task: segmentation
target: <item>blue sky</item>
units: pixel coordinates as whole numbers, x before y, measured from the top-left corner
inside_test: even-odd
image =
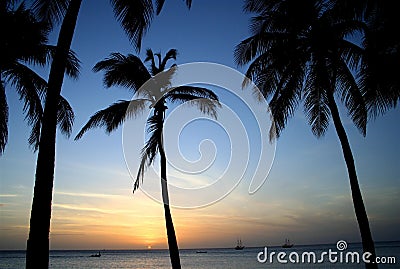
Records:
[[[346,169],[335,130],[331,124],[325,136],[319,139],[313,136],[300,107],[277,142],[275,159],[267,181],[255,195],[247,195],[249,179],[245,178],[231,194],[217,203],[198,209],[173,209],[172,213],[180,247],[231,247],[240,236],[246,246],[280,245],[288,237],[296,244],[321,243],[334,243],[339,240],[356,241],[360,240],[351,200]],[[166,247],[162,206],[140,192],[132,194],[132,182],[124,159],[122,141],[122,128],[108,136],[101,129],[90,131],[79,141],[58,136],[51,236],[51,247],[57,249],[73,248],[125,248]],[[163,11],[157,16],[144,39],[139,56],[143,59],[146,48],[164,53],[174,47],[179,53],[176,63],[211,62],[226,65],[244,73],[245,69],[236,67],[233,60],[234,46],[248,36],[248,15],[242,13],[242,1],[205,1],[194,1],[190,12],[182,1],[166,1]],[[400,164],[398,156],[400,145],[398,141],[400,112],[398,108],[370,122],[365,139],[353,126],[343,109],[341,113],[355,157],[357,170],[373,234],[375,240],[400,240],[398,209],[400,205]],[[82,62],[81,77],[75,81],[66,78],[62,93],[69,100],[76,114],[73,137],[93,113],[120,99],[131,99],[133,94],[122,88],[104,89],[101,74],[90,71],[95,63],[105,58],[112,52],[131,53],[136,54],[114,17],[108,1],[83,1],[72,47]],[[0,159],[0,249],[24,249],[27,237],[35,171],[36,155],[29,150],[27,143],[29,132],[22,115],[22,105],[12,88],[7,87],[7,97],[10,109],[10,135],[5,154]],[[182,137],[182,143],[188,147],[193,140],[194,147],[182,149],[190,156],[196,156],[201,135],[205,134],[216,137],[215,144],[221,137],[217,131],[213,133],[200,124],[198,137]],[[47,68],[37,70],[47,79]],[[50,43],[54,44],[57,33],[52,33]],[[221,144],[218,152],[224,154],[225,143]],[[219,163],[224,164],[224,155]]]

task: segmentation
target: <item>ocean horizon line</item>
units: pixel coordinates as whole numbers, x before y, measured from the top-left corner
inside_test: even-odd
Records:
[[[98,248],[76,249],[71,248],[69,249],[50,249],[50,252],[55,252],[66,251],[64,252],[73,251],[94,251],[96,252],[101,251],[105,252],[110,251],[168,251],[168,248],[108,248]],[[230,247],[202,247],[180,248],[179,251],[186,251],[207,250],[221,250],[234,249],[234,246]],[[330,243],[322,243],[300,244],[294,244],[293,248],[300,247],[304,247],[327,246],[331,246],[336,244],[336,242],[332,242]],[[254,246],[245,246],[245,249],[251,249],[268,247],[271,248],[281,248],[282,245],[270,245],[264,244],[266,245]],[[387,244],[400,243],[400,238],[399,240],[395,240],[375,241],[375,244]],[[27,249],[0,249],[0,252],[14,251],[17,252],[25,252]],[[348,245],[362,245],[361,240],[356,242],[347,242]]]

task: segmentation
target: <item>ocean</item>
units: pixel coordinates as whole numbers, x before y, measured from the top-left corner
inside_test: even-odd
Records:
[[[357,252],[362,260],[362,249],[360,243],[350,243],[343,251],[339,251],[336,244],[294,246],[288,250],[280,247],[247,247],[242,250],[224,248],[212,249],[180,249],[181,264],[183,269],[231,269],[286,268],[341,268],[346,269],[365,268],[362,262],[356,263]],[[156,250],[101,250],[101,257],[91,257],[92,254],[96,254],[99,250],[50,250],[50,268],[55,269],[85,269],[96,268],[109,269],[113,268],[124,269],[171,269],[168,250]],[[376,242],[376,251],[381,260],[380,268],[385,269],[400,268],[400,241],[394,242]],[[17,269],[25,267],[25,251],[0,251],[0,269]],[[278,260],[279,255],[281,261],[287,261],[281,264]],[[277,254],[281,251],[285,254]],[[264,258],[267,252],[267,259]],[[323,251],[327,254],[322,255]],[[331,256],[328,255],[331,250]],[[315,253],[315,261],[313,258]]]

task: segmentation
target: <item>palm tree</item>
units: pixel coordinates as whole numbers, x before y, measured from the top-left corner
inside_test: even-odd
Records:
[[[270,0],[266,1],[246,0],[245,11],[256,12],[257,16],[253,17],[251,27],[253,35],[236,46],[235,53],[235,59],[238,65],[244,65],[250,63],[246,75],[253,80],[263,93],[266,99],[270,99],[270,108],[275,121],[275,125],[271,132],[274,137],[278,137],[299,104],[303,103],[305,113],[314,135],[320,137],[324,135],[332,118],[340,143],[347,168],[350,184],[355,213],[358,223],[364,251],[372,253],[375,258],[375,250],[367,215],[358,181],[355,164],[347,135],[342,122],[337,103],[337,97],[347,109],[348,114],[357,128],[365,137],[368,118],[367,107],[357,80],[355,76],[363,55],[363,48],[357,44],[349,41],[348,37],[365,29],[365,24],[359,20],[338,18],[336,10],[332,9],[329,1],[309,0],[304,1],[290,0]],[[377,268],[375,264],[366,264],[367,268]]]
[[[49,237],[51,213],[51,207],[54,179],[56,134],[57,118],[57,103],[60,97],[64,78],[64,73],[67,63],[67,56],[70,50],[71,45],[82,0],[34,0],[33,7],[39,17],[52,25],[62,21],[58,37],[57,46],[51,66],[48,81],[48,90],[45,96],[44,108],[42,120],[41,133],[38,150],[35,178],[35,183],[31,213],[29,237],[27,241],[26,262],[26,268],[48,268],[49,256]],[[116,18],[121,24],[130,39],[137,50],[140,50],[141,39],[148,29],[154,13],[152,0],[137,0],[133,1],[119,0],[109,0],[113,7]],[[157,13],[159,13],[164,3],[164,0],[156,0]],[[191,0],[186,0],[186,3],[190,8]]]
[[[7,84],[14,86],[20,98],[24,102],[23,110],[28,123],[32,128],[28,142],[32,146],[33,150],[37,150],[39,141],[40,133],[41,119],[43,114],[41,100],[47,89],[47,82],[31,69],[28,65],[33,64],[43,66],[47,64],[51,59],[54,52],[54,47],[46,44],[49,28],[47,24],[36,20],[31,10],[25,8],[24,2],[15,8],[13,1],[8,0],[2,2],[0,6],[0,14],[1,25],[8,25],[2,33],[2,38],[0,42],[0,77],[1,81],[0,88],[0,156],[4,153],[8,138],[8,106],[5,91]],[[61,96],[58,106],[58,125],[63,133],[69,136],[72,130],[72,124],[74,115],[71,107],[65,99]],[[67,74],[73,77],[78,77],[79,60],[75,56],[73,52],[70,52],[67,68]]]
[[[138,57],[130,54],[125,56],[115,52],[108,58],[96,64],[94,68],[94,72],[105,71],[104,80],[105,87],[109,87],[117,85],[127,87],[136,94],[137,98],[131,101],[120,101],[111,105],[107,108],[99,111],[93,115],[74,139],[79,139],[90,129],[97,127],[105,127],[108,134],[121,125],[124,120],[144,111],[150,103],[153,112],[147,121],[149,138],[142,150],[142,157],[137,176],[133,187],[133,191],[137,190],[144,176],[145,169],[153,163],[157,155],[160,154],[161,180],[161,185],[169,250],[171,263],[174,269],[181,268],[177,240],[170,210],[167,183],[166,158],[163,146],[163,126],[168,102],[177,104],[187,102],[198,107],[200,111],[216,117],[216,109],[219,105],[218,98],[212,91],[205,88],[189,86],[180,86],[169,90],[170,80],[177,68],[174,64],[170,69],[164,72],[168,60],[176,59],[177,51],[172,49],[167,52],[163,59],[159,53],[154,54],[149,48],[145,62],[151,61],[148,71]],[[162,86],[155,88],[146,86],[145,82],[153,77],[156,84]]]
[[[1,10],[1,25],[8,25],[3,29],[0,52],[1,56],[0,67],[1,82],[0,93],[0,100],[1,104],[0,115],[0,152],[3,153],[8,137],[8,108],[5,90],[7,84],[14,86],[20,98],[24,103],[24,110],[28,124],[32,126],[32,130],[28,142],[35,151],[39,148],[43,121],[43,116],[42,101],[49,91],[47,82],[27,66],[34,63],[43,66],[51,62],[54,58],[56,51],[54,46],[46,45],[48,32],[50,28],[47,23],[38,21],[34,16],[31,10],[26,10],[23,3],[14,10],[14,1],[2,1],[0,6]],[[72,131],[72,126],[74,118],[74,114],[71,107],[65,98],[60,95],[54,99],[55,114],[56,116],[55,127],[59,127],[60,131],[68,137]],[[66,57],[65,65],[62,72],[73,78],[77,78],[79,71],[79,61],[73,52],[68,49]],[[36,253],[43,253],[42,250],[46,248],[46,244],[39,244],[35,249]],[[45,208],[41,208],[36,206],[39,217],[46,216]],[[39,265],[34,268],[45,268]],[[48,232],[46,236],[48,239]]]

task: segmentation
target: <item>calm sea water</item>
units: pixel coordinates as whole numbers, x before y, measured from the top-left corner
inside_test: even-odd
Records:
[[[318,260],[322,251],[338,251],[335,245],[310,245],[306,246],[295,246],[286,250],[279,247],[269,247],[268,250],[269,255],[272,251],[278,252],[285,251],[288,263],[284,264],[278,264],[276,257],[273,262],[261,263],[257,261],[257,254],[265,249],[262,247],[246,248],[242,250],[226,249],[201,249],[207,253],[196,253],[200,250],[180,250],[182,268],[187,269],[222,269],[229,268],[238,269],[279,268],[343,268],[347,269],[360,268],[364,268],[364,264],[344,263],[346,262],[329,263],[327,258],[324,262],[315,264],[305,263],[291,263],[288,257],[292,252],[296,252],[301,256],[303,252],[315,252]],[[107,269],[116,268],[120,269],[124,268],[128,269],[167,269],[171,268],[170,264],[169,255],[167,250],[103,250],[101,257],[90,257],[91,254],[97,253],[97,250],[89,251],[91,250],[54,250],[50,252],[50,268],[65,269],[74,268],[78,269],[93,268],[100,268]],[[397,263],[393,264],[382,264],[378,267],[383,269],[400,268],[400,241],[396,242],[386,242],[376,243],[376,247],[377,255],[381,257],[395,257]],[[14,269],[24,268],[25,264],[25,251],[0,251],[0,269],[13,268]],[[348,244],[348,248],[342,252],[357,252],[362,253],[360,244]],[[295,259],[295,253],[292,257]]]

